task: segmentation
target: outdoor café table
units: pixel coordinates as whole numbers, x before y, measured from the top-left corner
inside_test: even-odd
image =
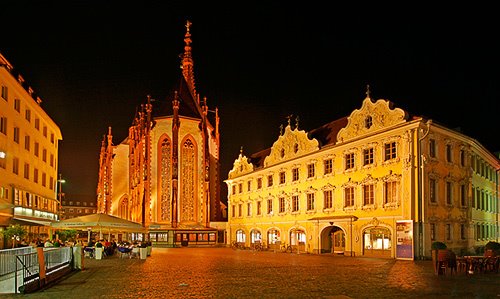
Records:
[[[132,250],[131,248],[127,247],[119,247],[121,246],[117,247],[117,249],[120,253],[120,257],[123,257],[125,255],[130,256],[130,254]]]
[[[86,254],[87,255],[91,258],[95,257],[94,256],[95,248],[93,247],[86,247],[85,246],[84,251]]]
[[[484,260],[488,257],[486,257],[482,255],[478,255],[474,256],[463,256],[466,261],[466,268],[467,274],[473,274],[478,271],[480,272],[483,270],[483,266]]]

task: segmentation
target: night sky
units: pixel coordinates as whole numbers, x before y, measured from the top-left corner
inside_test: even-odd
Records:
[[[179,55],[183,52],[186,19],[190,19],[196,85],[201,97],[206,96],[210,108],[218,107],[221,119],[221,177],[225,179],[242,146],[246,155],[270,147],[278,137],[280,124],[287,124],[286,116],[292,114],[300,118],[299,128],[307,131],[349,114],[360,107],[369,83],[372,97],[388,99],[411,114],[426,116],[451,128],[460,128],[464,134],[472,136],[492,152],[500,151],[500,141],[496,133],[499,107],[500,47],[497,17],[492,7],[450,6],[366,6],[357,3],[351,7],[327,1],[278,4],[274,2],[233,1],[231,5],[213,4],[217,1],[203,1],[203,6],[172,1],[143,4],[108,1],[77,1],[73,3],[48,1],[5,1],[0,8],[1,31],[0,51],[42,99],[42,106],[59,126],[63,135],[59,155],[59,169],[66,181],[63,190],[68,198],[95,200],[101,139],[110,125],[113,129],[114,143],[118,144],[126,137],[137,107],[150,95],[156,100],[165,101],[181,72]]]

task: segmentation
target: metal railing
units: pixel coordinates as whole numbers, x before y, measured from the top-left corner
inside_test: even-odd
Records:
[[[16,256],[15,271],[15,293],[17,293],[19,289],[23,290],[22,292],[33,289],[36,289],[42,286],[40,279],[40,264],[37,251],[32,253],[20,254]],[[59,248],[44,248],[44,260],[46,281],[50,281],[52,276],[57,276],[59,271],[65,269],[70,269],[73,256],[72,247],[61,247]],[[22,281],[18,281],[18,275],[21,280]]]
[[[30,246],[26,246],[28,247],[23,247],[10,249],[6,249],[0,250],[0,277],[6,275],[14,273],[16,268],[16,255],[20,255],[27,254],[34,252],[36,252],[34,248]]]

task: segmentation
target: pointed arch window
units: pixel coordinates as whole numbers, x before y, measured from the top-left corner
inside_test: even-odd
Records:
[[[168,137],[164,137],[160,144],[160,152],[159,150],[160,157],[159,161],[160,165],[159,169],[160,183],[160,216],[162,221],[169,221],[171,217],[171,170],[172,166],[171,161],[172,146],[170,141]]]

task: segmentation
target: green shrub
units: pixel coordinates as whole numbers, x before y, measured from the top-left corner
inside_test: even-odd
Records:
[[[27,231],[21,226],[17,224],[16,225],[12,225],[0,232],[6,239],[12,239],[12,247],[15,247],[16,242],[22,239],[27,233]]]
[[[485,252],[487,250],[491,250],[497,254],[500,254],[500,243],[493,241],[491,241],[487,243],[484,248]]]
[[[438,241],[434,241],[436,242],[433,242],[431,246],[431,250],[447,249],[447,245],[445,243]]]

